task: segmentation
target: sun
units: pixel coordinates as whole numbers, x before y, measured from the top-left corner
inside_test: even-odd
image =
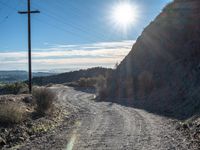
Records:
[[[117,4],[113,7],[112,12],[111,19],[118,28],[126,29],[131,26],[135,24],[138,16],[138,8],[134,5],[130,3],[126,2],[122,2]]]

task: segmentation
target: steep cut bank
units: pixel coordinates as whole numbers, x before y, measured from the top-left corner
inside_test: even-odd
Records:
[[[107,80],[107,86],[105,91],[103,92],[102,97],[113,98],[129,98],[129,103],[134,103],[139,100],[143,103],[137,107],[142,107],[148,110],[175,116],[181,118],[186,118],[191,116],[194,114],[199,112],[200,104],[200,47],[200,0],[176,0],[166,6],[161,13],[157,16],[155,20],[151,22],[147,28],[145,28],[141,35],[133,46],[130,52],[121,63],[112,75]],[[121,99],[120,103],[124,101]]]

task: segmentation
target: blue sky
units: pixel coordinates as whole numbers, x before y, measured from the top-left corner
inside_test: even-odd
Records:
[[[32,0],[32,10],[37,9],[41,11],[41,14],[32,14],[32,38],[33,60],[33,70],[64,70],[62,69],[71,70],[98,66],[109,67],[113,67],[116,62],[120,62],[124,57],[130,51],[133,44],[142,31],[160,12],[165,5],[171,1],[169,0]],[[27,16],[17,14],[17,10],[26,10],[26,4],[27,0],[1,0],[0,3],[0,64],[0,70],[27,70]],[[113,7],[123,1],[127,1],[132,5],[137,7],[137,20],[127,29],[126,33],[121,29],[115,26],[111,18]]]

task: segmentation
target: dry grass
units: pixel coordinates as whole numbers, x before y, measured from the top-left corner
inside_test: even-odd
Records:
[[[103,99],[107,97],[108,93],[107,84],[106,86],[107,82],[107,78],[103,76],[99,76],[97,80],[96,86],[96,90],[97,94],[96,92],[97,96],[97,99]]]
[[[42,114],[40,115],[44,115],[51,112],[53,108],[53,104],[56,99],[56,96],[54,92],[47,88],[43,87],[44,88],[38,88],[34,89],[33,93],[33,97],[36,102],[37,106],[37,113]]]
[[[78,85],[81,87],[94,87],[96,83],[96,78],[80,78],[78,81]]]
[[[9,124],[14,123],[21,123],[19,122],[23,121],[25,112],[23,108],[20,105],[13,102],[9,103],[6,103],[0,104],[0,122],[3,123]]]

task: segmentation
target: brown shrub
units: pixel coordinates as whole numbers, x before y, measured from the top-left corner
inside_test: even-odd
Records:
[[[33,97],[37,105],[37,112],[42,115],[44,115],[51,112],[53,108],[53,103],[56,99],[56,94],[54,92],[47,88],[43,87],[44,88],[38,88],[34,89],[33,93]]]
[[[107,90],[108,92],[107,87],[106,85],[107,81],[106,77],[102,76],[99,76],[97,79],[96,87],[97,99],[102,99],[106,98],[106,96],[108,95]]]
[[[3,123],[9,124],[14,123],[18,123],[22,121],[23,121],[24,117],[25,111],[20,105],[12,102],[8,103],[1,103],[0,106],[0,122]]]
[[[92,77],[94,78],[80,78],[78,81],[78,85],[81,87],[95,87],[97,81],[97,77]]]

